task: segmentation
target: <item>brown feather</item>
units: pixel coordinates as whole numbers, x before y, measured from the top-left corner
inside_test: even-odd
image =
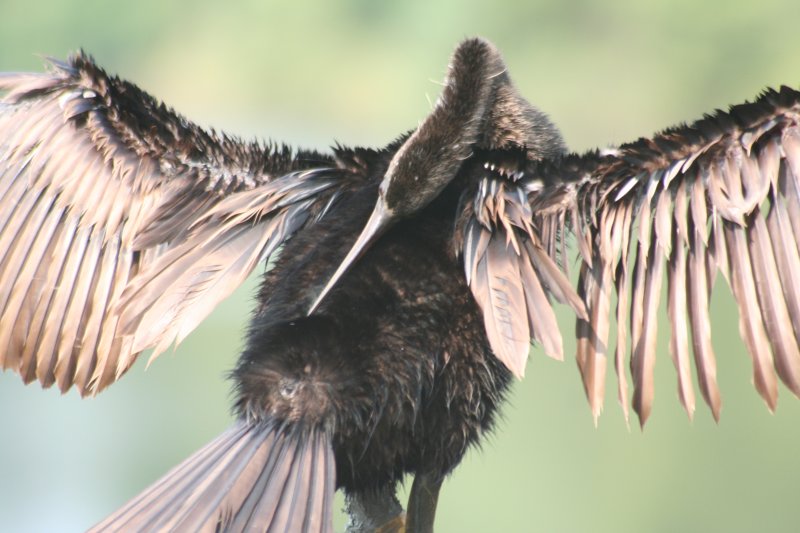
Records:
[[[634,385],[633,406],[639,416],[640,424],[644,426],[651,411],[654,394],[654,370],[656,351],[657,326],[658,322],[657,315],[661,292],[664,257],[664,250],[658,243],[658,239],[651,240],[646,269],[638,278],[642,280],[640,300],[642,306],[632,312],[641,314],[640,334],[633,337],[631,367]],[[659,203],[666,197],[666,193],[661,193]]]
[[[71,240],[71,234],[75,229],[63,224],[58,226],[55,233],[50,240],[50,247],[44,254],[51,260],[41,262],[35,277],[42,280],[41,284],[42,290],[28,329],[29,335],[37,341],[25,343],[21,359],[20,373],[25,381],[37,378],[43,383],[46,374],[41,373],[41,368],[50,368],[49,359],[45,357],[37,359],[41,342],[48,327],[48,322],[53,320],[52,311],[57,299],[58,280],[66,264],[66,258]]]
[[[668,262],[668,314],[671,326],[670,353],[677,372],[678,382],[678,397],[691,420],[693,417],[696,405],[694,391],[692,387],[688,333],[686,321],[687,308],[686,285],[686,270],[687,266],[685,240],[688,236],[687,204],[685,189],[685,181],[682,181],[676,193],[675,206],[675,224],[673,228],[671,253]]]
[[[84,228],[77,229],[77,222],[73,217],[69,217],[61,227],[64,229],[62,238],[59,242],[64,248],[63,262],[58,267],[57,278],[54,284],[49,286],[53,287],[50,305],[44,310],[46,317],[41,335],[37,339],[37,345],[29,344],[36,363],[36,370],[40,383],[47,388],[55,382],[55,368],[57,361],[58,346],[67,309],[85,248],[85,234],[88,230]],[[56,287],[69,287],[69,289],[55,290]]]
[[[589,320],[578,318],[576,325],[577,348],[576,359],[583,380],[584,388],[596,424],[603,407],[605,391],[605,381],[607,342],[609,327],[609,289],[611,281],[611,269],[607,267],[589,269],[584,262],[581,268],[578,284],[579,294],[584,300],[589,316]],[[595,275],[601,278],[596,280]]]
[[[615,351],[615,368],[618,384],[618,400],[622,408],[626,424],[629,426],[628,385],[625,362],[628,349],[627,344],[628,287],[628,266],[624,260],[620,259],[615,276],[615,286],[617,293],[616,317],[617,325],[617,343]]]
[[[788,175],[792,180],[796,191],[800,189],[800,125],[794,123],[793,126],[785,129],[781,138],[781,144],[790,172]]]
[[[698,382],[701,393],[707,404],[711,409],[714,418],[718,421],[721,413],[721,398],[717,382],[716,360],[711,341],[710,323],[708,307],[709,303],[709,285],[705,251],[702,235],[705,231],[704,227],[700,232],[694,228],[692,223],[692,238],[687,266],[687,287],[689,322],[691,329],[695,363],[698,375]]]
[[[793,328],[796,343],[800,337],[800,253],[794,240],[791,235],[791,229],[789,225],[783,199],[779,197],[772,200],[766,220],[768,233],[771,240],[781,285]],[[794,386],[790,385],[791,389],[796,392]],[[797,362],[790,365],[795,366]]]
[[[635,393],[636,389],[642,386],[636,382],[643,376],[635,370],[634,366],[642,364],[640,360],[636,360],[634,355],[641,341],[644,315],[643,311],[645,300],[645,289],[647,277],[646,271],[647,257],[647,249],[650,243],[643,241],[640,236],[637,244],[631,283],[631,294],[630,323],[631,354],[630,366]],[[645,224],[649,225],[649,221],[643,217],[639,221],[640,225]]]
[[[91,296],[91,287],[95,278],[102,245],[101,240],[94,230],[86,238],[86,250],[80,255],[81,261],[80,266],[75,278],[75,283],[71,288],[71,296],[62,325],[62,331],[56,364],[54,369],[57,385],[62,392],[68,390],[74,382],[75,376],[75,370],[78,364],[77,358],[81,348],[81,341],[88,317]]]
[[[791,233],[799,249],[800,249],[800,188],[797,188],[794,177],[788,165],[784,163],[780,166],[779,181],[779,189],[781,197],[785,199],[786,208],[789,224],[791,227]]]
[[[518,377],[523,377],[529,349],[530,334],[527,317],[525,298],[520,281],[519,267],[513,253],[501,239],[493,238],[489,243],[484,257],[479,261],[473,285],[473,293],[482,309],[487,335],[495,355]]]
[[[35,277],[31,275],[25,276],[19,274],[28,270],[35,270],[41,261],[56,227],[53,218],[47,215],[53,204],[40,196],[40,201],[31,207],[26,206],[20,216],[27,216],[29,223],[19,229],[13,241],[7,246],[14,249],[3,262],[3,274],[0,278],[0,284],[3,288],[4,296],[0,296],[0,323],[11,323],[16,320],[27,325],[33,317],[32,306],[25,304],[28,298],[38,299],[38,291],[33,284]],[[0,351],[7,352],[4,366],[20,370],[25,337],[21,327],[0,329]]]
[[[561,271],[552,258],[540,247],[527,240],[524,242],[526,251],[540,281],[555,298],[561,303],[570,306],[579,318],[587,318],[588,316],[583,302],[578,296],[565,273]]]
[[[519,282],[524,291],[530,332],[532,337],[542,344],[545,354],[557,360],[563,360],[563,342],[554,312],[537,275],[526,256],[521,256],[519,262],[520,278]]]

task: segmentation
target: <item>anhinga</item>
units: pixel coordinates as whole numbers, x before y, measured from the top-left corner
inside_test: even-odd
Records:
[[[719,271],[729,283],[740,310],[740,331],[753,360],[755,386],[770,408],[775,407],[778,377],[796,396],[800,389],[800,93],[787,88],[763,93],[757,100],[612,150],[569,156],[555,126],[516,92],[496,48],[475,38],[457,46],[438,104],[418,128],[380,150],[338,147],[326,154],[252,143],[203,131],[131,84],[106,74],[82,53],[42,74],[5,74],[0,82],[0,263],[0,363],[29,381],[94,395],[121,377],[141,351],[154,347],[154,356],[184,337],[259,264],[277,255],[274,267],[265,274],[244,350],[233,373],[238,423],[101,524],[95,530],[207,530],[330,531],[332,495],[340,487],[347,495],[352,531],[402,527],[402,512],[393,491],[405,473],[415,475],[407,512],[407,531],[431,531],[440,482],[490,427],[513,376],[522,376],[532,339],[551,357],[562,358],[561,338],[550,303],[554,297],[577,313],[578,363],[593,415],[601,410],[612,312],[619,340],[613,352],[619,396],[627,417],[626,340],[631,342],[632,405],[644,425],[652,404],[657,310],[666,277],[671,354],[677,370],[679,399],[691,417],[695,407],[692,365],[705,403],[717,418],[721,409],[708,315],[709,294]],[[568,278],[568,234],[575,235],[580,265],[577,291]]]

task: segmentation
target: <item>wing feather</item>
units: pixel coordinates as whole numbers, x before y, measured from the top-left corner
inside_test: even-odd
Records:
[[[57,359],[55,368],[56,382],[60,390],[65,391],[75,382],[75,370],[78,363],[77,358],[80,352],[82,338],[89,312],[89,301],[91,297],[91,287],[95,278],[102,244],[91,228],[85,237],[86,241],[86,246],[80,257],[80,264],[77,271],[63,323],[64,334],[60,336]]]
[[[719,420],[721,409],[721,400],[716,377],[716,359],[711,340],[709,312],[709,297],[713,278],[707,266],[709,261],[705,253],[705,225],[697,227],[693,218],[690,224],[690,231],[692,238],[688,252],[687,288],[689,319],[695,363],[697,369],[699,388],[715,419]],[[705,202],[700,180],[696,180],[691,203],[698,204]]]
[[[651,411],[654,394],[654,372],[658,321],[657,316],[661,293],[664,258],[664,248],[659,242],[657,231],[651,231],[657,237],[650,241],[648,254],[641,254],[637,260],[637,269],[641,267],[638,279],[642,282],[635,284],[634,295],[638,288],[639,298],[634,297],[634,301],[641,302],[641,308],[632,311],[632,319],[637,326],[636,331],[632,338],[633,350],[631,364],[634,385],[633,406],[639,417],[641,424],[645,423]],[[659,225],[658,215],[662,205],[668,202],[667,194],[663,193],[659,196],[654,227]],[[640,241],[643,251],[648,244]],[[645,224],[646,220],[639,223]],[[636,314],[640,315],[633,319]]]
[[[800,339],[800,253],[792,236],[791,228],[788,223],[784,202],[780,199],[776,199],[770,206],[766,221],[769,235],[775,255],[776,264],[785,301],[796,339]]]
[[[687,309],[686,283],[687,275],[686,245],[688,237],[687,204],[685,182],[681,182],[676,193],[674,214],[675,222],[673,226],[671,251],[668,262],[668,314],[671,327],[670,351],[678,378],[678,397],[691,420],[695,410],[695,395],[692,385],[689,346],[689,332],[686,321]]]
[[[519,266],[521,273],[521,286],[523,290],[526,304],[529,329],[534,340],[541,344],[546,354],[558,360],[563,360],[562,338],[554,312],[545,292],[540,276],[543,277],[540,269],[538,276],[530,261],[519,261]],[[533,247],[528,243],[526,243],[528,247]]]
[[[617,344],[615,350],[615,372],[617,376],[617,398],[623,410],[623,415],[627,424],[629,424],[628,387],[625,365],[628,339],[627,330],[627,317],[629,301],[628,278],[628,266],[624,260],[620,259],[615,275],[615,289],[617,293],[616,318],[617,324]]]
[[[529,349],[530,337],[523,289],[520,283],[520,272],[514,254],[504,242],[496,238],[489,241],[485,256],[479,261],[474,282],[476,298],[483,311],[485,325],[489,339],[497,357],[514,373],[519,376],[523,375]]]
[[[466,280],[476,301],[482,310],[487,337],[496,356],[518,377],[523,376],[531,341],[534,340],[541,344],[546,354],[556,359],[563,359],[563,342],[549,296],[574,309],[579,316],[586,317],[584,305],[554,256],[557,252],[554,242],[557,236],[553,228],[560,227],[560,220],[551,221],[548,231],[548,241],[543,242],[537,234],[524,182],[517,183],[488,169],[486,165],[478,167],[483,175],[477,182],[471,201],[464,202],[456,227],[456,248],[463,257]]]
[[[576,359],[583,381],[585,392],[589,401],[592,414],[596,423],[602,410],[605,387],[606,359],[609,324],[608,316],[609,306],[609,283],[612,276],[608,268],[590,268],[583,263],[579,276],[578,295],[583,297],[588,313],[587,319],[578,318],[576,325],[577,348]]]
[[[58,286],[58,279],[66,264],[66,256],[72,241],[72,237],[75,228],[59,224],[50,240],[50,247],[46,253],[50,260],[45,262],[41,262],[35,275],[37,279],[41,279],[42,289],[27,333],[38,341],[26,343],[21,358],[20,373],[24,381],[28,383],[40,375],[44,380],[48,372],[39,372],[39,366],[50,369],[50,361],[52,357],[52,350],[47,351],[47,357],[42,357],[37,360],[36,355],[49,326],[47,320],[51,310],[55,304],[57,291],[53,290]],[[60,217],[60,212],[54,211],[51,216]]]

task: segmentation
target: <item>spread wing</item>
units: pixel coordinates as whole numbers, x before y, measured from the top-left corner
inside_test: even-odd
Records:
[[[463,208],[456,230],[468,281],[484,315],[488,337],[495,353],[517,376],[522,374],[531,338],[539,341],[547,354],[561,358],[561,341],[547,294],[572,306],[577,315],[578,363],[594,417],[602,411],[609,336],[614,315],[618,341],[613,353],[620,399],[627,419],[629,396],[625,367],[631,343],[630,366],[633,381],[632,404],[643,425],[650,412],[654,394],[653,375],[659,309],[664,279],[667,285],[666,304],[670,325],[670,352],[677,371],[679,399],[691,417],[696,403],[692,381],[693,366],[702,397],[718,419],[721,406],[709,321],[709,296],[719,272],[729,283],[740,312],[739,330],[753,361],[753,384],[772,410],[776,405],[778,379],[800,396],[800,93],[784,87],[778,92],[769,90],[757,100],[616,149],[610,154],[591,153],[506,167],[486,162],[477,189]],[[576,295],[566,280],[565,238],[572,231],[579,251],[580,270]],[[612,309],[612,291],[617,293],[616,307]]]
[[[155,348],[154,355],[182,339],[264,259],[292,234],[320,218],[341,189],[346,172],[335,172],[333,160],[310,152],[292,152],[289,148],[250,144],[205,131],[170,110],[131,84],[107,75],[87,57],[79,54],[67,63],[53,62],[50,74],[1,74],[0,99],[0,366],[18,371],[27,383],[37,378],[45,388],[56,382],[63,392],[74,384],[82,394],[98,392],[121,376],[143,349]]]
[[[653,372],[656,353],[657,317],[664,279],[667,285],[666,302],[670,325],[670,353],[678,374],[678,397],[691,417],[696,407],[691,375],[694,367],[700,392],[716,419],[720,415],[721,401],[716,378],[716,359],[711,341],[708,299],[719,272],[728,281],[739,310],[739,331],[752,358],[754,385],[771,410],[776,407],[779,378],[796,396],[800,391],[800,93],[784,87],[778,92],[769,90],[753,103],[748,103],[619,148],[609,155],[594,153],[568,157],[557,163],[531,164],[524,182],[549,179],[554,184],[528,195],[534,223],[543,241],[553,243],[553,234],[543,231],[565,218],[576,237],[581,260],[578,290],[588,312],[577,324],[579,366],[594,416],[602,409],[610,316],[615,314],[618,340],[613,354],[619,381],[618,395],[627,415],[628,389],[624,370],[628,340],[631,346],[630,367],[633,383],[632,404],[643,425],[649,415],[654,395]],[[611,310],[611,291],[617,294],[616,310]]]

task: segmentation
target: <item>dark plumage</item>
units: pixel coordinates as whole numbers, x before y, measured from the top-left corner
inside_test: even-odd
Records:
[[[128,83],[108,76],[82,54],[46,75],[10,74],[0,79],[6,92],[0,113],[0,363],[25,379],[93,395],[120,377],[143,349],[154,347],[156,354],[185,336],[260,263],[283,248],[273,268],[265,274],[244,350],[234,371],[236,425],[108,519],[97,529],[331,530],[331,498],[336,487],[347,492],[354,530],[372,529],[399,512],[393,489],[407,472],[415,475],[406,520],[409,532],[431,530],[440,482],[490,428],[513,375],[523,375],[531,339],[539,342],[549,356],[564,357],[550,299],[569,305],[577,313],[578,361],[594,416],[602,409],[612,285],[618,293],[615,365],[627,417],[626,338],[631,337],[632,404],[644,425],[652,403],[657,311],[663,278],[667,278],[672,353],[679,376],[679,398],[691,416],[694,410],[689,344],[693,349],[701,393],[717,418],[720,406],[708,329],[708,297],[717,269],[730,281],[741,311],[740,330],[754,361],[755,387],[773,409],[779,379],[800,395],[800,193],[799,92],[766,92],[759,100],[602,154],[566,155],[557,129],[515,91],[497,50],[477,38],[458,46],[437,107],[417,129],[380,150],[336,148],[328,155],[241,142],[201,130]],[[568,280],[567,234],[576,235],[580,266],[577,292]]]

